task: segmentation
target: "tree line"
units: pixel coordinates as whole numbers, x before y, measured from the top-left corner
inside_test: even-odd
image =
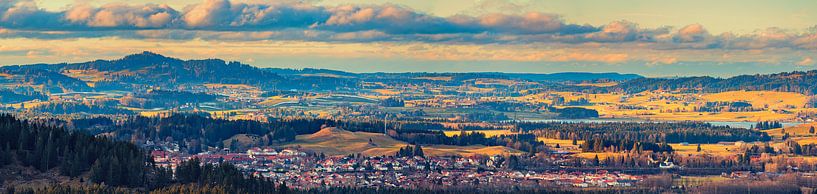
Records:
[[[18,164],[32,167],[42,172],[57,168],[62,176],[77,177],[90,171],[92,180],[99,183],[104,182],[109,185],[116,186],[128,186],[132,187],[144,185],[146,181],[146,176],[148,172],[146,155],[135,145],[123,142],[115,141],[102,137],[91,136],[85,133],[69,131],[63,128],[23,121],[3,113],[0,118],[0,145],[4,146],[1,154],[3,165]]]
[[[585,122],[514,122],[515,127],[511,130],[518,132],[531,133],[541,137],[560,139],[592,140],[597,137],[607,140],[632,140],[641,142],[660,143],[680,143],[684,142],[693,143],[715,143],[725,141],[743,141],[747,142],[760,141],[766,141],[770,140],[770,136],[764,132],[755,130],[748,130],[740,128],[734,128],[726,126],[715,126],[707,123],[699,122]]]

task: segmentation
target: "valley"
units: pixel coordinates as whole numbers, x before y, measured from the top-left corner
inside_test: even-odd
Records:
[[[686,88],[688,77],[671,80],[612,73],[528,74],[498,73],[356,73],[319,69],[265,69],[218,60],[183,60],[145,52],[110,61],[99,60],[85,63],[0,67],[3,97],[2,112],[37,123],[44,123],[119,141],[128,141],[149,152],[161,167],[174,169],[196,158],[213,164],[225,160],[247,173],[283,181],[296,181],[281,176],[308,167],[320,171],[320,162],[379,160],[417,156],[445,161],[472,160],[469,168],[547,171],[551,169],[632,171],[646,179],[661,177],[658,172],[669,170],[691,177],[739,172],[799,172],[817,166],[817,136],[813,129],[817,112],[817,100],[810,85],[793,87],[817,76],[815,71],[786,73],[779,75],[800,74],[799,80],[784,88],[758,88],[748,82],[763,86],[777,81],[742,79],[705,79],[711,87]],[[301,153],[297,157],[310,162],[294,166],[286,156],[255,158],[243,153],[258,149],[278,153]],[[298,183],[300,189],[313,188],[312,184]],[[451,170],[467,167],[440,167]]]

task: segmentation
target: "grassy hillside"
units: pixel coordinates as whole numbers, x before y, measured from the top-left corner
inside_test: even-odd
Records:
[[[328,155],[344,155],[360,153],[366,155],[372,156],[383,155],[394,155],[400,148],[409,144],[378,133],[356,132],[352,132],[332,127],[321,129],[321,130],[313,134],[297,136],[295,141],[280,147],[300,147],[300,149]],[[468,146],[426,145],[423,146],[425,154],[430,156],[457,155],[468,156],[478,154],[490,155],[516,153],[521,153],[520,151],[500,146]]]

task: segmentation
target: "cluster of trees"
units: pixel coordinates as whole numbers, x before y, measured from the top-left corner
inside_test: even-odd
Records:
[[[795,151],[799,151],[800,152],[795,154],[798,154],[808,156],[817,156],[817,144],[815,144],[811,143],[813,144],[808,144],[800,146],[798,145],[794,145],[796,149],[792,149]]]
[[[28,108],[37,112],[43,112],[55,114],[70,114],[75,113],[98,114],[133,114],[134,112],[129,110],[118,108],[111,105],[111,103],[100,102],[96,103],[91,103],[73,102],[66,101],[62,102],[53,102]]]
[[[185,185],[191,184],[196,185],[210,185],[221,186],[226,191],[230,193],[276,193],[276,191],[287,190],[285,185],[278,186],[275,182],[267,179],[246,176],[236,167],[228,163],[211,164],[207,163],[203,163],[199,160],[195,158],[179,164],[172,178],[170,173],[163,173],[160,179],[173,180],[169,183]]]
[[[220,96],[203,93],[196,93],[180,91],[156,90],[150,90],[150,91],[132,96],[125,96],[120,99],[120,103],[125,106],[143,108],[162,108],[175,107],[186,104],[195,104],[214,101]]]
[[[541,109],[549,107],[549,105],[545,104],[535,104],[522,102],[508,101],[481,101],[476,104],[477,108],[478,107],[496,111],[507,112],[530,111],[538,111]]]
[[[523,134],[501,135],[488,137],[483,133],[475,131],[469,133],[463,130],[459,135],[447,136],[442,131],[402,131],[402,132],[390,130],[389,135],[394,138],[403,141],[409,142],[415,144],[426,144],[449,145],[465,146],[472,145],[499,146],[504,146],[532,153],[547,152],[548,148],[541,142],[537,140],[536,136],[529,134]]]
[[[293,96],[297,97],[302,96],[310,94],[309,93],[301,91],[280,90],[273,90],[271,91],[266,91],[260,95],[260,97],[264,97],[283,96]]]
[[[595,118],[599,117],[599,113],[596,110],[578,107],[566,107],[568,108],[557,109],[553,109],[553,112],[559,113],[559,117],[569,119],[576,119],[591,118]]]
[[[309,134],[315,133],[324,127],[337,127],[352,131],[358,131],[378,133],[383,133],[384,122],[380,120],[341,120],[301,118],[271,119],[267,122],[263,122],[247,120],[229,120],[212,118],[206,115],[194,114],[183,114],[179,113],[164,117],[129,116],[123,120],[115,122],[109,118],[101,117],[80,119],[76,119],[69,122],[77,129],[97,133],[107,133],[114,134],[118,139],[125,140],[135,139],[161,141],[172,139],[193,153],[197,152],[201,146],[223,147],[222,142],[238,134],[246,134],[258,136],[260,140],[256,146],[271,145],[275,143],[286,142],[294,140],[296,135]],[[441,124],[429,122],[391,122],[388,127],[404,132],[424,132],[431,128],[444,128]]]
[[[472,112],[464,115],[464,118],[469,121],[477,121],[475,122],[484,121],[500,121],[509,120],[510,118],[506,115],[503,113],[483,112]]]
[[[73,177],[79,176],[89,171],[94,182],[117,186],[140,186],[146,184],[146,175],[149,169],[146,165],[147,161],[144,153],[137,147],[132,144],[110,140],[106,138],[95,137],[84,133],[71,132],[62,128],[18,120],[11,115],[0,115],[0,144],[5,146],[2,152],[2,160],[4,165],[18,163],[24,166],[30,166],[42,172],[57,168],[62,175]]]
[[[36,91],[32,90],[27,90],[17,91],[9,89],[0,89],[0,103],[7,104],[12,104],[19,103],[27,101],[35,100],[35,99],[43,101],[48,100],[48,96]]]
[[[403,107],[405,106],[405,102],[402,99],[394,97],[390,97],[381,101],[380,104],[385,107]]]
[[[31,187],[17,188],[12,185],[5,187],[5,193],[12,194],[54,194],[77,193],[118,193],[122,194],[127,193],[137,193],[132,189],[120,187],[111,187],[100,185],[94,185],[72,186],[62,185],[56,184],[58,185],[50,185],[43,187],[35,188],[37,189]]]
[[[176,169],[175,173],[169,169],[154,166],[146,153],[134,145],[129,143],[92,136],[83,132],[69,131],[61,128],[18,120],[11,116],[3,114],[0,119],[0,144],[5,145],[0,152],[2,166],[13,164],[20,164],[24,166],[30,166],[42,172],[57,168],[62,176],[79,177],[87,173],[90,181],[108,186],[155,189],[162,191],[172,191],[175,184],[220,187],[227,193],[276,193],[287,187],[278,185],[270,180],[246,176],[236,167],[226,163],[216,164],[202,164],[197,158],[181,163]],[[37,193],[56,193],[93,191],[106,193],[110,192],[121,193],[129,190],[93,186],[72,188],[59,186],[37,190]],[[29,189],[18,190],[23,193],[34,191]]]
[[[44,93],[55,93],[78,92],[84,92],[93,91],[93,88],[89,87],[86,82],[75,78],[64,75],[57,71],[46,70],[44,69],[38,69],[43,66],[30,65],[32,66],[20,66],[14,65],[12,66],[8,66],[0,67],[0,72],[13,75],[15,79],[8,79],[13,83],[26,86],[42,85],[42,88],[38,89],[40,91]]]
[[[703,106],[694,108],[694,111],[699,112],[745,112],[758,111],[763,109],[754,109],[751,103],[745,102],[732,102],[716,101],[714,102],[706,102]]]
[[[817,108],[817,96],[810,96],[806,104],[806,108]]]
[[[783,126],[780,122],[774,121],[771,122],[767,121],[761,121],[763,122],[759,122],[753,127],[756,129],[763,130],[779,128],[783,128]]]
[[[121,139],[135,139],[156,140],[166,140],[169,138],[177,142],[181,145],[185,145],[192,140],[196,140],[201,145],[191,145],[191,149],[202,145],[213,146],[219,146],[222,141],[239,134],[248,134],[262,136],[264,140],[262,144],[267,145],[277,142],[281,142],[294,140],[297,134],[296,130],[304,130],[312,128],[319,128],[321,124],[312,123],[305,120],[299,120],[287,121],[277,120],[269,122],[263,122],[247,120],[235,120],[215,119],[204,115],[194,114],[174,114],[168,117],[151,117],[133,116],[119,122],[109,122],[104,119],[94,120],[99,123],[92,123],[86,120],[83,126],[93,126],[93,131],[104,132],[111,132]],[[102,125],[112,123],[112,125]]]
[[[407,145],[404,147],[400,148],[398,152],[395,155],[395,157],[413,157],[418,156],[423,157],[425,156],[422,148],[421,145]]]
[[[606,151],[619,152],[624,151],[639,152],[644,151],[663,152],[672,153],[673,151],[672,147],[668,143],[663,143],[641,142],[624,139],[618,140],[607,140],[600,138],[595,138],[590,141],[584,141],[581,145],[582,150],[585,152],[602,152]]]
[[[593,105],[588,99],[584,98],[578,98],[580,99],[572,100],[568,101],[563,104],[563,105],[568,106],[588,106]]]
[[[589,122],[581,122],[577,123],[565,122],[516,122],[514,130],[520,132],[529,132],[537,136],[542,137],[558,139],[567,139],[590,140],[597,137],[610,141],[615,140],[629,140],[641,142],[658,143],[679,143],[683,142],[694,143],[715,143],[723,141],[744,141],[748,142],[759,141],[767,141],[771,139],[765,132],[725,126],[715,126],[707,123],[699,122],[601,122],[597,123]]]

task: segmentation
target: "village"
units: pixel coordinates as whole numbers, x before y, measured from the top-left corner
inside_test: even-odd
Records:
[[[363,156],[355,155],[331,157],[303,152],[296,149],[287,149],[259,148],[255,147],[241,153],[233,153],[228,150],[210,151],[192,155],[168,150],[153,150],[151,156],[157,165],[173,169],[181,163],[194,158],[209,164],[230,163],[249,175],[271,179],[277,182],[282,182],[293,188],[303,189],[337,187],[349,187],[360,188],[364,187],[417,189],[422,188],[487,188],[494,189],[512,185],[520,188],[551,187],[601,188],[616,187],[632,187],[645,177],[601,170],[592,173],[563,171],[549,172],[518,171],[501,168],[503,157],[499,156],[483,157],[423,157]]]

